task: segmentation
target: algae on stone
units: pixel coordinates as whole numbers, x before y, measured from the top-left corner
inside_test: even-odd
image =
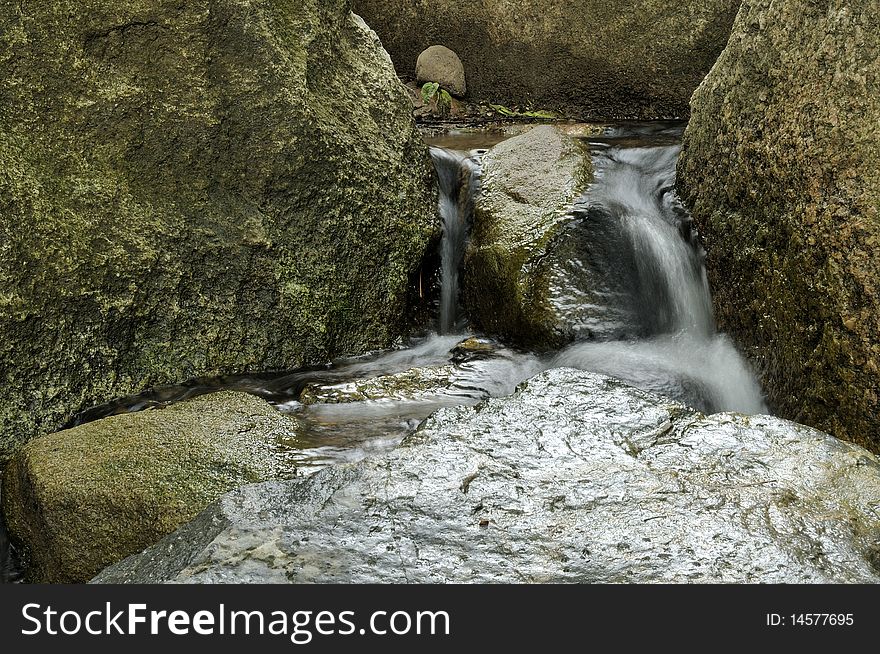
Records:
[[[409,281],[436,230],[436,190],[429,155],[413,124],[406,95],[380,42],[344,0],[292,2],[261,0],[133,1],[88,0],[23,3],[1,0],[0,15],[0,462],[27,438],[57,429],[82,409],[159,384],[181,382],[191,377],[290,368],[387,345],[402,331]]]
[[[880,451],[880,131],[880,4],[872,0],[826,2],[745,0],[726,50],[692,99],[692,119],[685,135],[677,185],[704,237],[718,326],[731,333],[760,369],[772,408],[785,416]]]
[[[558,319],[549,303],[548,272],[542,264],[554,237],[568,220],[567,212],[592,179],[592,167],[587,147],[579,141],[565,135],[553,126],[540,126],[495,146],[483,157],[480,192],[475,205],[473,229],[465,260],[462,287],[462,298],[470,317],[479,328],[528,345],[560,345],[564,340],[559,331]]]
[[[2,500],[9,531],[26,552],[29,582],[84,582],[106,566],[142,550],[196,516],[205,506],[230,490],[246,484],[295,476],[295,470],[277,454],[281,440],[288,445],[297,440],[297,423],[261,399],[241,393],[221,392],[182,402],[165,409],[118,415],[32,440],[13,457],[4,474]]]

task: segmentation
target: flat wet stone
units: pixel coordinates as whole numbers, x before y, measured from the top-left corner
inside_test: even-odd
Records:
[[[877,582],[880,480],[876,456],[815,430],[773,417],[720,414],[708,417],[662,397],[640,391],[603,376],[569,369],[551,369],[527,381],[513,396],[435,412],[401,447],[385,456],[327,469],[308,479],[260,483],[226,494],[190,523],[151,548],[103,571],[94,582],[118,582],[414,582]]]

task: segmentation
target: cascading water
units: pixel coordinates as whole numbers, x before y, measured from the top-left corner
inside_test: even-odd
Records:
[[[568,366],[607,374],[647,390],[659,392],[708,412],[731,410],[749,413],[766,413],[759,386],[749,368],[726,337],[716,333],[700,243],[673,190],[681,128],[636,127],[619,130],[590,144],[596,179],[571,212],[570,219],[558,235],[548,269],[551,281],[550,301],[570,326],[574,344],[555,354],[534,355],[479,340],[477,350],[461,356],[461,341],[468,337],[458,313],[458,279],[479,186],[480,150],[463,151],[430,148],[440,183],[439,213],[442,219],[440,333],[417,339],[397,350],[286,374],[244,375],[159,388],[85,412],[71,424],[96,420],[112,414],[156,407],[225,388],[257,394],[297,417],[302,432],[295,448],[282,455],[305,474],[336,462],[350,461],[393,448],[427,416],[441,406],[474,404],[487,397],[510,394],[518,383],[550,367]],[[0,521],[0,581],[21,577]],[[443,144],[467,149],[490,144],[449,134]],[[305,400],[309,388],[325,395],[328,401]]]
[[[553,365],[577,367],[618,377],[639,387],[669,395],[708,412],[728,410],[755,413],[767,412],[759,386],[747,365],[726,337],[716,333],[704,263],[704,254],[690,219],[674,192],[675,163],[680,149],[676,146],[632,148],[613,147],[595,152],[596,181],[575,207],[569,237],[581,239],[581,248],[574,248],[575,267],[589,271],[591,283],[600,286],[589,312],[591,340],[568,347],[554,358]],[[565,298],[564,288],[556,296]]]
[[[458,310],[459,273],[464,256],[468,233],[472,217],[474,197],[478,191],[480,163],[469,154],[432,146],[431,153],[438,176],[440,197],[439,210],[443,231],[441,246],[441,294],[439,316],[441,334],[449,334],[455,330]]]

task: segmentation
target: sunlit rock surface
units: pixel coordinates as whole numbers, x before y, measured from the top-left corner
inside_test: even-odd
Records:
[[[306,480],[257,484],[227,494],[190,523],[151,548],[103,571],[94,581],[103,582],[880,582],[880,514],[880,462],[868,452],[809,428],[774,418],[723,414],[707,417],[673,402],[595,374],[553,368],[524,383],[514,396],[437,412],[397,450],[385,456],[325,470]]]

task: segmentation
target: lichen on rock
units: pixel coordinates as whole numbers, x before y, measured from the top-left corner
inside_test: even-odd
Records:
[[[58,429],[80,410],[156,385],[227,373],[287,369],[389,345],[403,328],[408,284],[437,228],[435,179],[427,151],[412,122],[408,100],[377,37],[350,9],[349,1],[198,0],[194,2],[82,0],[38,3],[3,2],[0,8],[0,343],[0,462],[27,438]]]
[[[11,534],[25,552],[29,582],[69,583],[84,582],[106,566],[147,547],[197,515],[206,505],[230,490],[249,483],[294,477],[297,469],[284,458],[284,451],[298,442],[297,421],[279,413],[265,401],[243,393],[219,392],[179,403],[165,409],[118,415],[32,440],[11,459],[3,479],[3,510]]]
[[[569,219],[568,213],[576,199],[592,180],[592,167],[587,146],[552,126],[543,125],[496,145],[483,157],[480,191],[475,204],[473,229],[464,264],[462,287],[462,299],[472,320],[479,328],[527,345],[558,345],[566,341],[560,330],[560,320],[550,303],[549,276],[542,262],[553,245],[553,239]]]

